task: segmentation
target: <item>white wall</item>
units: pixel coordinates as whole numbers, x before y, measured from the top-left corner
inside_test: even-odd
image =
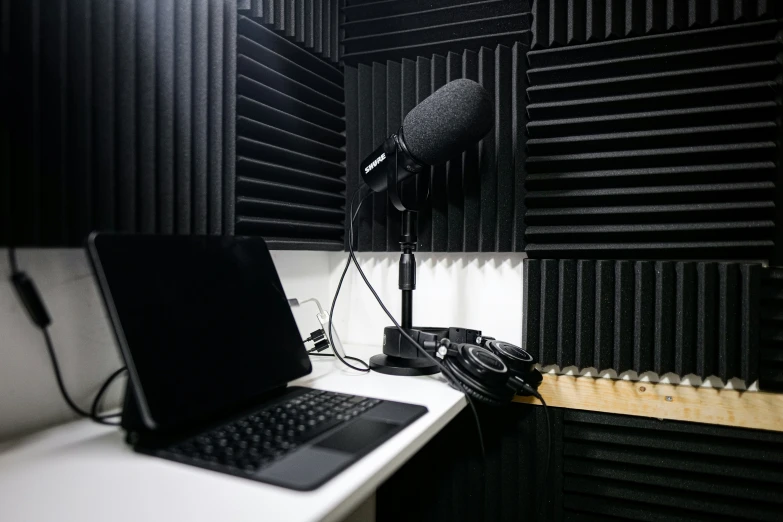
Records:
[[[93,280],[89,264],[82,250],[74,249],[30,250],[20,248],[17,253],[19,267],[34,279],[52,318],[50,332],[66,386],[75,402],[84,408],[89,408],[92,398],[108,375],[121,365],[111,332],[103,314],[103,308]],[[6,249],[1,249],[0,255],[0,439],[46,426],[74,417],[60,396],[42,335],[29,319],[18,300],[9,280],[10,271]],[[120,396],[118,386],[107,397],[107,405],[117,405]]]
[[[289,299],[296,298],[302,300],[309,298],[317,298],[321,305],[326,308],[331,299],[332,293],[329,282],[329,274],[331,263],[331,254],[324,252],[294,251],[273,251],[272,256],[286,294]],[[308,337],[311,332],[321,327],[316,317],[317,307],[311,303],[307,303],[298,308],[294,308],[293,312],[303,338]]]
[[[75,402],[88,409],[96,392],[108,375],[121,365],[115,343],[87,258],[81,249],[18,249],[17,254],[19,266],[35,280],[52,318],[51,335],[66,386]],[[61,400],[42,335],[30,321],[21,307],[8,279],[10,272],[6,249],[0,249],[0,441],[76,417]],[[273,257],[288,297],[316,297],[324,304],[329,298],[329,280],[330,256],[322,252],[273,252]],[[294,313],[305,336],[319,326],[315,316],[315,309],[306,305]],[[118,382],[107,396],[106,406],[119,406],[123,385]]]
[[[521,345],[522,315],[522,262],[525,254],[435,254],[417,253],[417,288],[414,292],[413,317],[414,326],[459,326],[480,330],[485,334],[517,345]],[[344,343],[381,345],[383,328],[391,323],[366,287],[357,270],[353,266],[346,276],[336,308],[334,322]],[[356,254],[363,270],[390,311],[400,321],[401,293],[398,287],[398,253],[366,254]],[[330,290],[335,291],[347,257],[346,253],[331,253]]]

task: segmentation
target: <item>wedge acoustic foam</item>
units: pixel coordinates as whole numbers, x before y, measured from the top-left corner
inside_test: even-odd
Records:
[[[759,379],[762,279],[771,277],[768,269],[754,263],[547,259],[528,259],[523,262],[523,345],[537,356],[542,365],[556,364],[562,369],[574,366],[580,369],[614,370],[618,374],[631,370],[639,374],[652,371],[661,376],[672,373],[682,376],[694,374],[702,378],[717,376],[725,383],[736,376],[749,385]]]
[[[150,233],[215,234],[234,232],[234,126],[236,35],[236,3],[232,0],[140,0],[92,1],[85,0],[21,1],[2,1],[2,105],[0,153],[0,244],[66,246],[80,246],[91,229]]]
[[[775,259],[780,257],[781,189],[778,179],[780,65],[776,59],[782,48],[777,37],[781,25],[776,19],[529,52],[528,123],[525,232],[528,256],[564,258]]]
[[[344,244],[345,158],[343,75],[340,70],[254,18],[240,15],[238,20],[236,130],[237,140],[236,233],[263,236],[272,249],[342,250]]]

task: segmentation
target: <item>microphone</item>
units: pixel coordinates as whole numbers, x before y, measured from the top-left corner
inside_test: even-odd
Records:
[[[394,183],[392,201],[397,207],[396,184],[422,171],[425,165],[437,165],[447,161],[477,142],[488,133],[494,122],[493,101],[488,92],[478,83],[467,79],[458,79],[448,83],[430,95],[407,114],[397,134],[393,134],[361,163],[361,174],[364,181],[375,193],[389,189],[390,180]]]
[[[460,79],[450,82],[434,92],[406,115],[398,132],[392,135],[361,163],[361,175],[365,183],[375,192],[387,191],[389,202],[402,213],[400,241],[399,288],[403,293],[400,325],[384,328],[383,353],[370,358],[370,368],[378,372],[396,375],[428,375],[440,371],[439,365],[421,356],[419,342],[437,339],[437,335],[423,329],[414,329],[412,325],[413,292],[416,287],[416,266],[414,253],[417,248],[417,210],[406,206],[401,200],[398,188],[399,182],[422,171],[426,165],[437,165],[452,158],[485,136],[494,124],[493,99],[482,86],[472,80]]]

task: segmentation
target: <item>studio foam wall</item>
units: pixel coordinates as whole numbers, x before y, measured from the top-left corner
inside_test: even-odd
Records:
[[[495,48],[499,43],[511,47],[517,42],[529,43],[531,17],[531,3],[526,0],[430,0],[426,2],[415,0],[390,0],[379,2],[368,2],[348,0],[343,10],[344,20],[342,24],[344,53],[341,57],[347,65],[368,64],[405,58],[415,60],[419,56],[441,55],[445,57],[450,52],[460,52],[465,49],[477,51],[482,47]]]
[[[271,248],[321,250],[342,250],[344,242],[345,157],[343,72],[330,63],[266,25],[261,18],[240,15],[238,23],[237,58],[237,95],[236,234],[264,236]]]
[[[533,51],[527,54],[529,65],[526,201],[526,250],[530,257],[545,258],[780,259],[781,188],[779,183],[780,133],[778,94],[781,68],[777,58],[782,49],[777,37],[781,25],[774,19]]]
[[[550,407],[548,418],[540,406],[512,404],[500,416],[496,410],[478,408],[486,452],[480,453],[473,414],[465,409],[377,491],[378,521],[425,522],[521,521],[672,520],[718,520],[773,521],[779,519],[782,498],[779,494],[783,481],[780,465],[783,460],[783,434],[772,432]],[[545,471],[548,437],[552,441],[549,471]],[[402,495],[409,499],[408,504],[398,502]],[[412,501],[418,506],[414,512],[408,508]]]
[[[594,520],[598,518],[619,518],[627,520],[692,520],[696,519],[772,521],[778,519],[783,500],[779,494],[783,481],[779,466],[783,459],[783,437],[780,433],[571,410],[560,410],[562,414],[556,428],[553,473],[554,516],[548,520]]]
[[[561,370],[573,366],[579,369],[614,370],[618,375],[631,369],[637,373],[654,372],[661,377],[668,372],[681,376],[694,374],[702,378],[717,376],[725,383],[734,378],[741,378],[748,386],[760,378],[761,311],[770,307],[762,302],[762,278],[765,282],[771,275],[770,269],[754,263],[546,259],[528,259],[524,261],[523,286],[523,346],[537,356],[542,365],[557,364]]]
[[[238,0],[237,4],[240,13],[253,19],[304,48],[332,63],[338,63],[340,46],[338,29],[342,0]]]
[[[232,233],[234,220],[234,135],[236,6],[233,0],[125,0],[92,2],[87,0],[2,1],[3,134],[0,143],[0,244],[79,246],[92,229],[115,231],[172,234]]]
[[[740,23],[776,17],[780,14],[779,2],[770,0],[534,0],[532,9],[534,18],[532,48],[536,49],[595,42],[620,38],[709,27],[734,23]]]
[[[763,271],[762,275],[760,295],[761,299],[760,310],[761,331],[760,374],[760,385],[763,390],[783,391],[783,268],[770,268]]]

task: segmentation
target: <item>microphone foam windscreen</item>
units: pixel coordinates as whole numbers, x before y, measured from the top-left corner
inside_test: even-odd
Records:
[[[487,134],[494,122],[494,109],[491,95],[479,84],[469,79],[458,79],[448,83],[437,90],[415,107],[405,116],[402,127],[404,141],[411,155],[418,160],[426,164],[433,165],[444,163],[477,142]]]

